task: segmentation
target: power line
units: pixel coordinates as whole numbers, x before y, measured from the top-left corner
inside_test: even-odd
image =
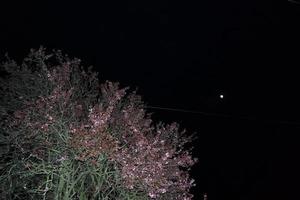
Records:
[[[198,114],[208,116],[218,117],[227,118],[236,118],[244,120],[257,121],[261,121],[271,123],[295,125],[299,125],[300,127],[300,123],[298,122],[289,121],[277,120],[267,120],[259,119],[255,117],[245,116],[240,116],[225,114],[218,113],[214,113],[199,111],[183,109],[176,108],[172,108],[157,106],[146,106],[146,108],[158,110],[161,110],[175,112],[189,113],[194,114]]]
[[[152,106],[146,106],[147,108],[161,110],[171,111],[178,112],[183,112],[187,113],[200,114],[210,116],[227,117],[231,117],[231,115],[216,113],[211,113],[199,111],[195,111],[183,109],[171,108],[164,107]]]

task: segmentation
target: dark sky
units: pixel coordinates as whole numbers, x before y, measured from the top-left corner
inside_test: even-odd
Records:
[[[8,52],[11,57],[20,59],[28,53],[30,48],[37,48],[41,45],[48,48],[60,49],[69,55],[80,58],[85,65],[93,65],[98,72],[102,81],[107,80],[118,81],[123,86],[139,87],[138,91],[148,105],[184,109],[209,113],[217,113],[217,115],[208,115],[158,110],[151,110],[153,117],[167,122],[176,120],[189,131],[198,133],[199,138],[195,143],[195,155],[199,157],[200,162],[193,172],[197,179],[198,186],[195,199],[201,199],[201,194],[208,193],[208,199],[295,199],[297,186],[292,182],[299,178],[297,161],[299,157],[298,137],[300,124],[299,87],[300,82],[298,70],[299,62],[299,38],[300,5],[286,1],[279,2],[268,0],[245,1],[231,0],[200,1],[196,3],[168,1],[86,1],[43,1],[25,1],[0,3],[0,54]],[[223,99],[218,98],[220,94],[224,95]],[[296,122],[289,124],[284,121]]]

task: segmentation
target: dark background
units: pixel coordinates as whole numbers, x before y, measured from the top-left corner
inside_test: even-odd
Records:
[[[300,126],[299,85],[300,81],[298,72],[300,40],[300,4],[283,1],[279,2],[269,0],[261,1],[216,0],[212,1],[204,0],[193,3],[186,1],[179,2],[162,0],[157,2],[151,1],[36,1],[23,1],[6,3],[0,2],[0,52],[2,57],[6,51],[12,57],[20,61],[28,53],[30,48],[37,48],[41,45],[49,49],[60,49],[69,55],[80,58],[84,65],[93,65],[98,72],[101,81],[108,80],[120,82],[122,86],[139,87],[138,92],[149,106],[155,106],[204,112],[206,113],[177,112],[165,110],[149,109],[155,119],[167,122],[177,121],[190,132],[197,132],[198,140],[194,142],[194,155],[199,158],[199,162],[194,168],[192,172],[197,184],[193,191],[196,199],[202,199],[204,193],[208,193],[208,199],[300,199],[297,191],[299,184],[299,140]],[[224,95],[223,99],[219,98],[220,93]]]

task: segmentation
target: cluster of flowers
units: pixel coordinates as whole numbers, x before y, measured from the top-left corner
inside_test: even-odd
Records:
[[[149,115],[145,112],[145,107],[140,97],[134,93],[126,94],[128,88],[120,89],[118,83],[106,82],[98,87],[97,102],[85,102],[84,98],[77,95],[80,90],[80,85],[76,85],[72,84],[72,77],[76,71],[81,72],[75,76],[83,76],[90,79],[85,72],[77,69],[78,65],[78,61],[72,63],[68,61],[59,66],[44,70],[46,76],[48,80],[53,86],[52,92],[47,96],[41,96],[32,102],[25,102],[26,108],[16,111],[14,114],[13,126],[26,122],[26,126],[32,130],[36,130],[34,134],[46,134],[51,126],[61,117],[75,119],[73,120],[66,120],[69,134],[69,138],[66,143],[77,152],[76,159],[85,162],[90,162],[96,165],[102,164],[97,162],[97,158],[102,154],[108,155],[109,160],[114,163],[117,168],[121,173],[124,185],[129,189],[146,191],[149,197],[155,199],[164,199],[169,197],[173,199],[183,199],[187,200],[192,199],[193,195],[189,193],[190,188],[195,185],[194,180],[189,177],[188,170],[197,162],[183,146],[190,141],[185,135],[185,131],[180,131],[178,124],[174,123],[168,125],[160,124],[154,126]],[[39,113],[43,118],[31,120],[30,115],[35,112]],[[45,141],[43,144],[51,145],[51,141]],[[74,120],[79,117],[86,119],[83,120]]]
[[[178,124],[174,123],[166,126],[162,125],[156,128],[151,125],[151,120],[146,115],[145,111],[135,95],[132,95],[123,101],[121,100],[125,97],[125,89],[118,89],[118,84],[107,82],[101,86],[101,104],[97,104],[89,110],[89,123],[81,125],[77,127],[73,125],[70,129],[72,133],[72,146],[75,148],[80,148],[84,151],[78,158],[82,160],[91,158],[95,160],[100,153],[107,153],[111,161],[116,163],[124,180],[124,185],[129,189],[146,189],[150,198],[158,199],[166,193],[174,193],[173,199],[191,199],[192,195],[188,193],[189,189],[194,185],[194,180],[190,179],[187,171],[183,171],[180,167],[184,168],[188,168],[195,164],[196,161],[188,152],[181,149],[176,149],[176,143],[181,141],[172,142],[171,138],[181,140]]]

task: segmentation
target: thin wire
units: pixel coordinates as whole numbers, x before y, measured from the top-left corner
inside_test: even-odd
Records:
[[[163,107],[153,106],[146,106],[147,108],[160,110],[164,110],[178,112],[183,112],[187,113],[200,114],[210,116],[214,116],[227,117],[231,117],[231,115],[222,114],[216,113],[212,113],[197,111],[188,110],[184,109],[170,108]]]
[[[199,114],[207,116],[219,117],[228,118],[238,118],[243,120],[260,121],[272,123],[286,124],[295,125],[299,125],[300,127],[300,123],[296,122],[289,121],[275,120],[265,120],[247,116],[248,117],[229,115],[230,114],[213,113],[198,111],[184,109],[172,108],[157,106],[146,106],[146,108],[154,109],[159,110],[171,111],[176,112],[182,112],[186,113]]]

